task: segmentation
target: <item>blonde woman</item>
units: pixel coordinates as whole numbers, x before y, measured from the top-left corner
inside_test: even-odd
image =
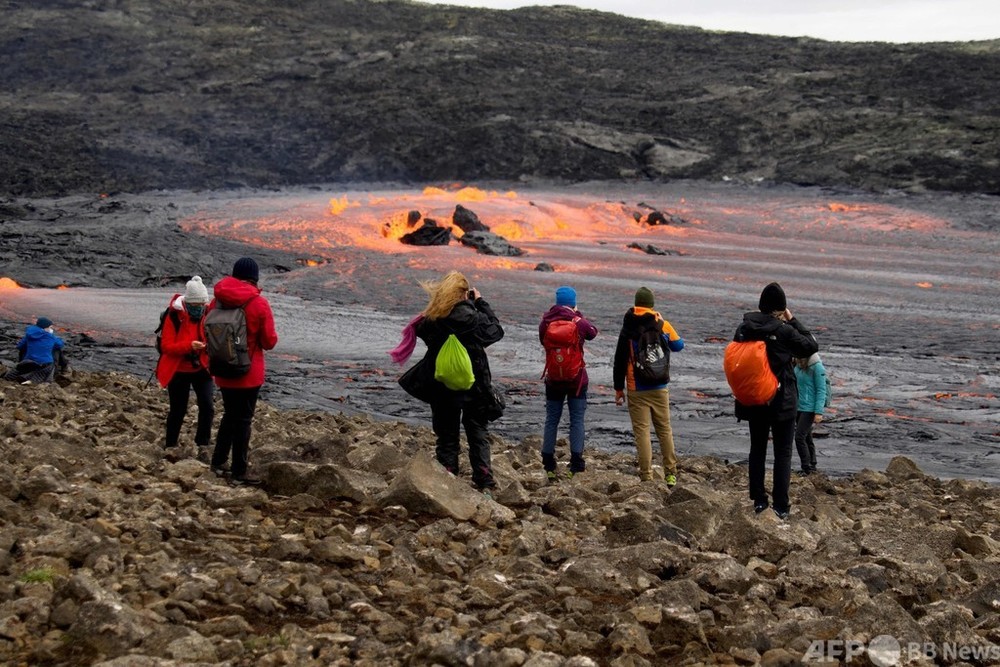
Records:
[[[403,342],[391,353],[397,362],[402,363],[408,358],[415,344],[414,335],[424,341],[427,347],[424,366],[430,375],[419,379],[426,390],[423,397],[431,405],[432,427],[436,436],[436,458],[452,474],[459,475],[460,429],[464,426],[468,443],[473,485],[488,495],[496,484],[492,472],[486,405],[490,395],[492,379],[485,348],[503,338],[505,333],[491,307],[461,272],[451,271],[440,280],[423,282],[421,286],[429,294],[429,301],[422,314],[414,319],[403,332]],[[433,378],[434,360],[450,334],[454,334],[469,352],[475,379],[473,386],[467,391],[452,391]]]

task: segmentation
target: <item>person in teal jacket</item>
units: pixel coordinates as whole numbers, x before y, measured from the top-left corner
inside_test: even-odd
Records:
[[[794,370],[798,386],[798,396],[795,438],[796,447],[801,465],[800,475],[808,475],[817,471],[816,451],[812,433],[813,426],[822,422],[827,396],[826,370],[817,352],[806,358],[795,358]]]

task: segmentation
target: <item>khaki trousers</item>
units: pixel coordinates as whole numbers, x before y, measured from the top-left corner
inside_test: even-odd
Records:
[[[651,420],[656,433],[661,452],[664,474],[677,474],[677,465],[670,419],[669,392],[667,388],[640,391],[628,391],[627,396],[628,411],[631,420],[638,457],[640,478],[646,480],[651,479],[652,451],[650,429]]]

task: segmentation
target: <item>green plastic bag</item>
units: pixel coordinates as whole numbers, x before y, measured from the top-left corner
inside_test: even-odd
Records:
[[[457,391],[469,390],[473,385],[475,380],[470,357],[466,349],[454,334],[450,334],[437,355],[435,365],[435,379],[441,382],[449,389]]]

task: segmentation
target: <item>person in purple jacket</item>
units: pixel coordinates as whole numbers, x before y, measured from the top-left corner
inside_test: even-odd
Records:
[[[541,454],[548,481],[557,481],[555,449],[557,434],[564,403],[569,406],[570,477],[585,470],[584,449],[585,430],[584,421],[589,380],[583,358],[583,342],[597,337],[598,329],[581,314],[577,307],[577,294],[571,286],[561,286],[555,292],[555,304],[543,315],[539,328],[539,338],[546,351],[546,366],[544,371],[546,398],[546,413]]]

